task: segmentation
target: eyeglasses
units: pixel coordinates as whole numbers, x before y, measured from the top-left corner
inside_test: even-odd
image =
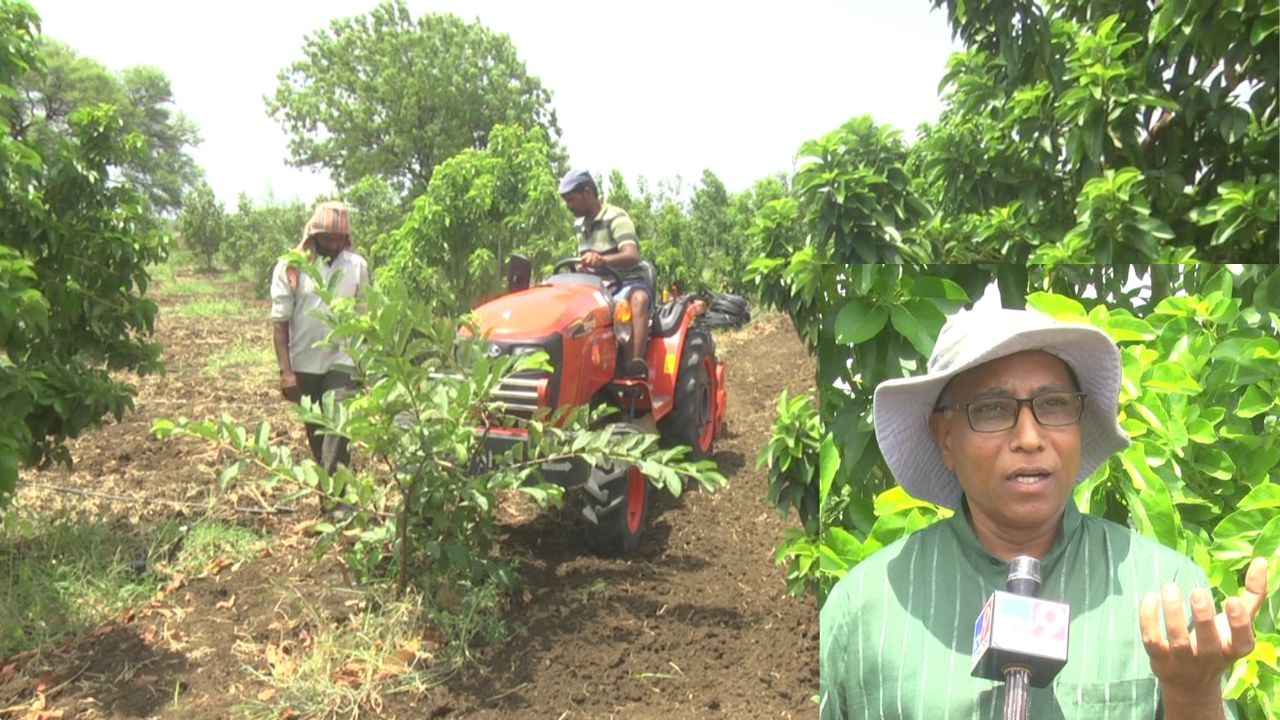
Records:
[[[1030,398],[996,397],[983,398],[969,402],[937,407],[933,412],[940,412],[951,409],[964,409],[972,431],[988,433],[1008,430],[1017,424],[1023,403],[1029,404],[1035,419],[1040,425],[1050,427],[1068,426],[1077,423],[1082,418],[1086,393],[1054,391],[1040,394]]]

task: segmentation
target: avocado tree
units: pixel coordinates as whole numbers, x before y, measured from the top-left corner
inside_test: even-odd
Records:
[[[1190,256],[1207,261],[1270,262],[1277,260],[1277,146],[1280,124],[1280,39],[1276,5],[1262,0],[1222,3],[1198,0],[1154,4],[1122,0],[1101,3],[1065,2],[932,0],[946,10],[954,33],[966,47],[949,60],[943,82],[945,108],[938,122],[924,126],[913,150],[912,175],[920,194],[936,208],[937,216],[922,235],[945,261],[1010,261],[1139,262]]]
[[[499,125],[493,128],[486,148],[466,149],[439,165],[426,192],[416,199],[402,226],[373,242],[373,255],[387,259],[379,271],[400,279],[444,310],[460,313],[501,290],[502,269],[510,253],[519,252],[531,258],[537,266],[546,265],[561,254],[572,254],[570,217],[557,192],[557,179],[552,171],[552,148],[544,130]]]
[[[20,466],[71,461],[64,441],[112,414],[117,420],[132,406],[133,388],[113,371],[128,370],[144,373],[160,369],[158,345],[146,341],[154,326],[156,306],[144,296],[149,280],[146,268],[164,257],[167,240],[151,220],[145,194],[114,171],[144,150],[141,135],[126,132],[117,110],[105,104],[77,108],[66,117],[68,132],[36,142],[14,136],[8,119],[0,114],[0,226],[6,230],[0,236],[0,405],[0,509],[11,502]],[[15,79],[41,68],[37,42],[38,15],[22,0],[0,0],[0,96],[11,96]]]
[[[214,259],[228,235],[228,219],[225,211],[214,195],[212,190],[207,183],[200,182],[185,196],[182,209],[178,219],[179,230],[184,244],[200,258],[205,270],[212,270]]]

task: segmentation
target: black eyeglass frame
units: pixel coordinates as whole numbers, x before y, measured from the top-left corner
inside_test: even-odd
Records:
[[[972,431],[982,433],[1004,432],[1016,426],[1019,420],[1022,406],[1026,404],[1030,406],[1033,416],[1037,423],[1044,427],[1066,427],[1080,423],[1083,415],[1087,393],[1076,391],[1064,391],[1052,390],[1027,398],[1022,398],[1003,396],[983,397],[968,402],[945,405],[935,407],[933,412],[941,412],[954,409],[964,409],[966,419]],[[1016,402],[1012,423],[1006,427],[990,430],[979,430],[974,425],[974,421],[969,411],[970,405],[993,400],[1012,400]],[[1053,395],[1067,395],[1077,397],[1079,402],[1077,415],[1073,421],[1057,424],[1050,424],[1042,421],[1036,408],[1035,401],[1041,398]]]

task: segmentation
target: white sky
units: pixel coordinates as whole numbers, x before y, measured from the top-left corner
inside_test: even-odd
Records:
[[[414,18],[428,12],[451,12],[510,36],[526,68],[550,91],[571,164],[586,166],[599,176],[617,167],[632,184],[641,175],[652,184],[681,176],[687,188],[709,167],[734,192],[769,174],[792,170],[798,147],[862,113],[902,130],[908,139],[919,122],[935,120],[941,108],[936,92],[948,55],[956,49],[943,15],[926,0],[803,0],[723,3],[683,1],[549,3],[530,0],[409,0]],[[155,64],[170,78],[178,107],[196,122],[205,141],[193,152],[219,199],[232,209],[241,190],[260,201],[270,190],[278,200],[310,200],[333,187],[327,175],[287,166],[287,136],[266,113],[263,97],[274,93],[277,73],[300,56],[304,36],[328,25],[329,19],[367,13],[376,0],[174,2],[170,0],[30,0],[42,19],[43,32],[116,71],[133,64]]]

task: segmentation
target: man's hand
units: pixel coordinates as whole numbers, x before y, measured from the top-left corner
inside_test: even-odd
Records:
[[[605,264],[604,259],[602,254],[592,251],[587,251],[581,255],[580,264],[580,268],[593,269]]]
[[[1254,648],[1253,619],[1266,596],[1267,561],[1256,557],[1248,568],[1244,588],[1239,596],[1225,599],[1223,612],[1215,616],[1211,594],[1203,588],[1192,589],[1190,596],[1193,630],[1189,633],[1178,587],[1171,583],[1165,586],[1162,599],[1157,599],[1156,593],[1150,591],[1144,596],[1140,609],[1140,629],[1152,669],[1161,684],[1167,710],[1217,707],[1221,713],[1220,683],[1222,674],[1235,660],[1248,654]],[[1159,605],[1163,605],[1165,633],[1161,629]],[[1194,714],[1186,717],[1202,717]]]
[[[281,393],[289,402],[299,403],[301,398],[301,392],[296,374],[291,371],[283,371],[281,375]]]

